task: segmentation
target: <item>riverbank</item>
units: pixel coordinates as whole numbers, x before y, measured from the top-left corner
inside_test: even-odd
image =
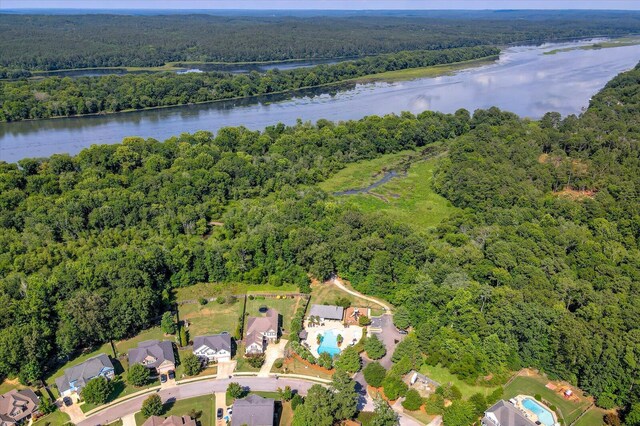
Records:
[[[231,101],[248,100],[280,95],[289,95],[293,96],[302,92],[311,90],[337,88],[338,91],[349,88],[356,84],[364,84],[383,81],[392,82],[412,80],[418,78],[430,78],[439,76],[450,75],[456,71],[484,66],[493,63],[498,59],[500,55],[490,55],[472,60],[436,65],[428,67],[412,68],[368,75],[316,85],[305,86],[298,88],[272,92],[265,94],[232,97],[205,101],[140,108],[131,108],[113,112],[102,111],[96,113],[56,116],[50,117],[18,120],[22,122],[30,122],[54,119],[75,118],[95,116],[101,116],[181,107],[185,106],[211,104]]]
[[[553,55],[559,53],[568,52],[578,50],[594,50],[610,48],[623,47],[631,46],[640,45],[640,38],[636,37],[626,37],[622,38],[604,41],[582,46],[575,46],[564,48],[556,49],[542,53],[545,55]]]

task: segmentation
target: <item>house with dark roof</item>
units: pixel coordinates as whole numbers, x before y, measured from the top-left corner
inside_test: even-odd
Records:
[[[230,361],[231,357],[232,347],[231,336],[227,333],[221,333],[221,334],[202,336],[195,336],[193,343],[193,354],[200,358],[205,362],[211,362]]]
[[[248,317],[246,323],[245,345],[246,349],[246,354],[260,354],[264,352],[268,343],[276,341],[278,337],[279,327],[279,314],[277,310],[273,309],[268,309],[265,314],[265,316],[259,317]]]
[[[509,402],[502,400],[500,400],[486,411],[484,416],[481,421],[482,426],[536,426],[536,423],[525,417],[523,413],[519,409]]]
[[[147,419],[141,426],[198,426],[195,420],[188,416],[178,416],[174,415],[166,418],[161,417],[157,416],[152,416]]]
[[[309,313],[309,317],[314,316],[319,318],[323,322],[327,320],[342,321],[344,313],[344,308],[339,306],[329,305],[319,305],[315,304],[311,306]]]
[[[35,393],[30,389],[18,390],[14,389],[0,396],[0,426],[12,426],[20,424],[25,421],[29,420],[33,414],[37,414],[39,400]]]
[[[168,341],[150,340],[139,343],[138,347],[128,350],[128,356],[129,366],[138,363],[150,369],[153,373],[160,374],[165,374],[175,369],[175,360],[173,346],[172,342]]]
[[[264,398],[258,395],[253,394],[242,399],[238,399],[234,402],[233,409],[233,413],[231,421],[231,426],[240,426],[244,425],[251,426],[274,426],[275,400],[270,398]]]
[[[82,363],[65,370],[63,376],[56,379],[55,381],[61,396],[64,397],[74,394],[79,394],[84,386],[92,379],[99,377],[103,377],[109,380],[113,379],[115,375],[115,371],[112,363],[106,354],[101,354],[88,359]]]

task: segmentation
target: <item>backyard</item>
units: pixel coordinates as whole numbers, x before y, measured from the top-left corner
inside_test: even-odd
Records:
[[[467,399],[475,393],[480,393],[487,396],[499,386],[489,386],[471,385],[459,379],[446,368],[439,365],[435,366],[423,365],[420,370],[421,373],[443,385],[450,383],[454,384],[461,391],[463,399]]]
[[[176,415],[180,416],[189,415],[195,412],[201,412],[199,419],[200,426],[215,426],[215,396],[211,395],[205,395],[203,396],[180,400],[173,402],[168,402],[164,404],[164,412],[161,416],[166,417],[172,415]],[[141,412],[136,412],[135,417],[136,425],[140,426],[144,423],[145,419]]]
[[[372,316],[376,316],[381,315],[384,311],[379,304],[358,297],[344,291],[331,282],[329,281],[324,283],[314,282],[311,285],[311,300],[310,304],[334,304],[337,298],[346,298],[352,306],[367,308],[371,308]],[[346,286],[350,286],[348,282],[343,281]]]
[[[261,297],[257,296],[252,300],[248,298],[246,305],[246,313],[250,316],[263,316],[263,314],[259,312],[259,309],[264,306],[277,310],[281,316],[282,321],[281,325],[284,335],[290,326],[292,318],[298,308],[306,303],[305,299],[301,297],[288,297],[279,299],[275,297]]]
[[[215,334],[226,331],[233,335],[242,314],[244,300],[240,298],[232,304],[226,303],[210,302],[205,305],[197,303],[192,303],[180,305],[179,310],[180,320],[189,322],[188,330],[191,341],[196,336],[211,334]]]
[[[553,405],[557,408],[556,412],[560,418],[564,418],[564,424],[569,425],[577,419],[583,411],[585,411],[591,402],[586,398],[577,396],[577,391],[575,401],[565,398],[556,391],[551,390],[544,386],[550,381],[538,375],[530,375],[526,376],[522,375],[515,378],[504,387],[504,399],[509,399],[520,394],[534,396],[539,393],[542,399],[548,406]]]

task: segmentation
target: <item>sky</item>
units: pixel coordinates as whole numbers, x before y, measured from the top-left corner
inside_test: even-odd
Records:
[[[402,10],[427,9],[607,9],[640,10],[640,0],[347,0],[162,0],[0,0],[0,9],[49,8],[114,9],[270,9],[311,9],[360,10],[393,9]]]

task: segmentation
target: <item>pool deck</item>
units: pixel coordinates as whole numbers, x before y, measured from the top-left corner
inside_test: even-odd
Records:
[[[361,338],[363,334],[363,328],[359,326],[353,326],[353,325],[346,327],[341,322],[337,321],[326,320],[323,325],[309,326],[307,321],[305,321],[305,329],[308,334],[306,342],[314,356],[319,358],[317,339],[317,334],[324,334],[328,331],[333,330],[335,333],[343,336],[343,343],[339,347],[341,351],[350,346],[353,341],[358,342]]]
[[[540,401],[537,401],[533,396],[527,395],[518,395],[510,400],[516,408],[520,409],[528,419],[532,420],[533,423],[540,420],[540,424],[547,426],[559,425],[558,421],[557,416],[554,411],[550,409],[547,405]],[[530,399],[543,408],[551,414],[553,418],[553,425],[548,425],[539,419],[537,414],[526,408],[523,404],[524,399]]]

